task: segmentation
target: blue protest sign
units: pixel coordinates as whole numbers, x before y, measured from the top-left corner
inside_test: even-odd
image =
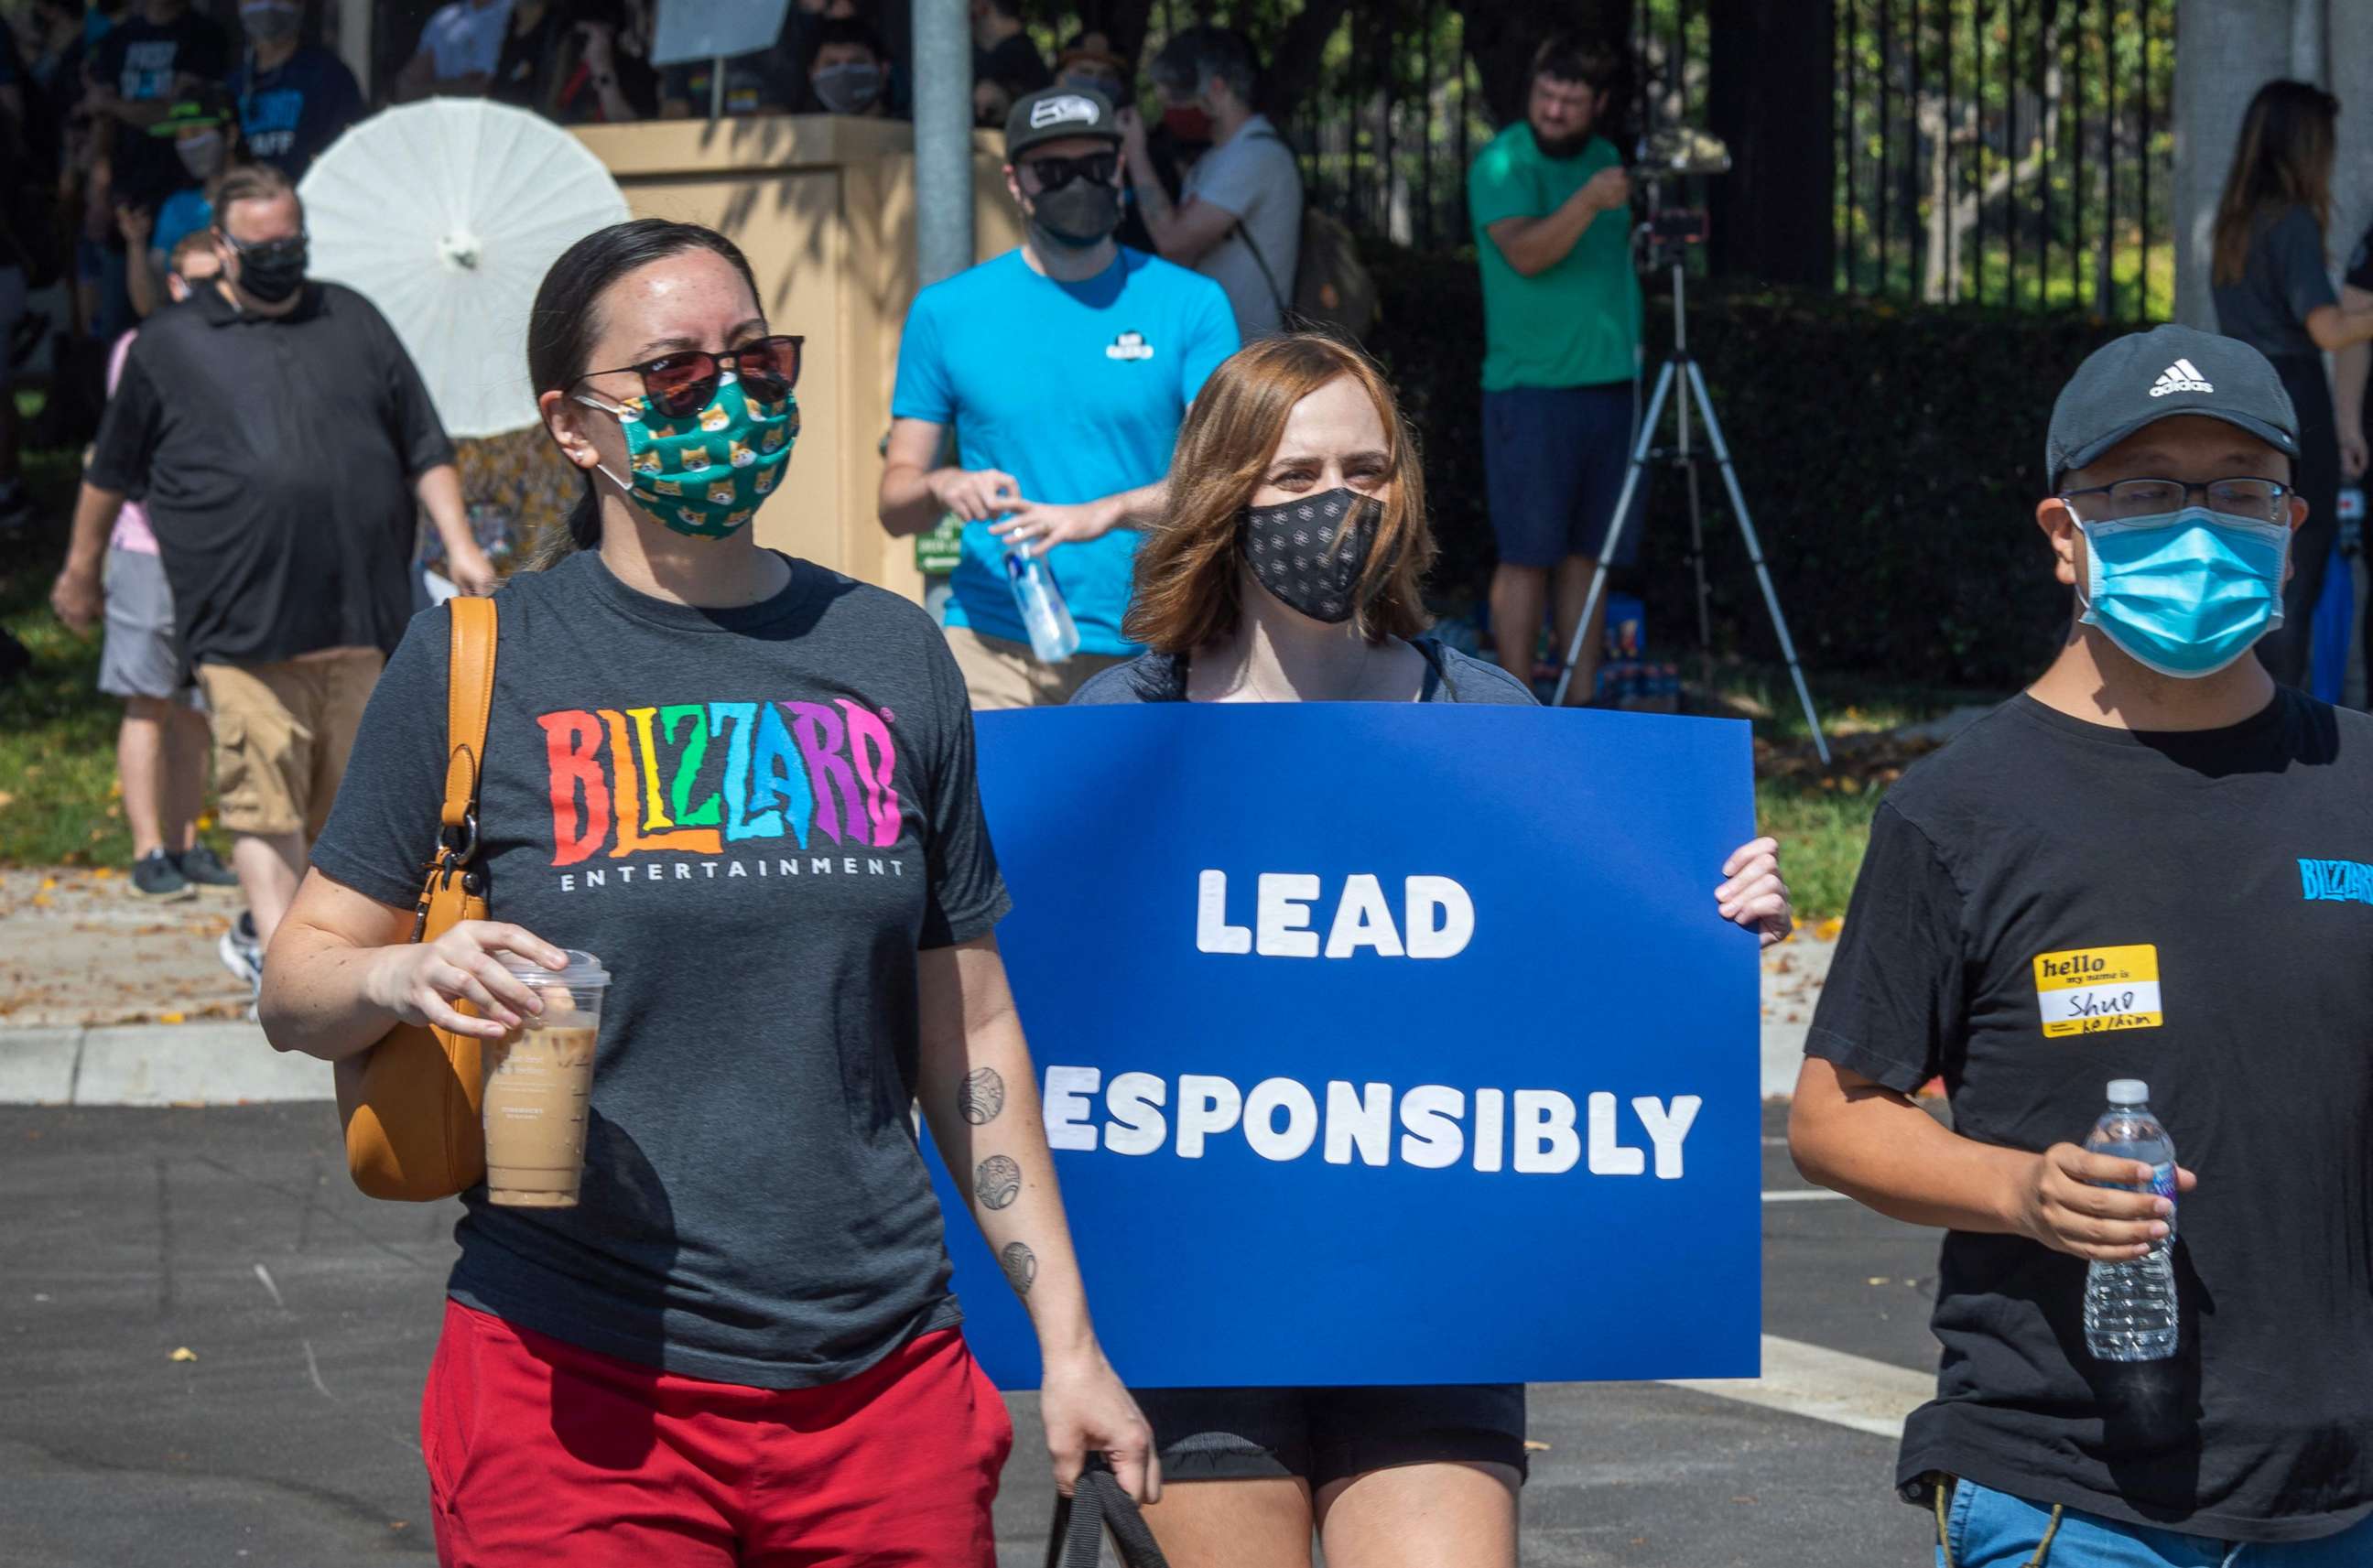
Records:
[[[1039,1074],[1050,1143],[1101,1338],[1122,1377],[1135,1387],[1407,1384],[1751,1375],[1759,1369],[1760,1169],[1756,940],[1715,913],[1722,860],[1752,835],[1751,760],[1745,724],[1609,713],[1456,706],[1164,704],[981,716],[981,790],[1015,908],[999,932]],[[1039,1364],[1029,1324],[934,1153],[951,1254],[975,1352],[1001,1387],[1035,1387]]]

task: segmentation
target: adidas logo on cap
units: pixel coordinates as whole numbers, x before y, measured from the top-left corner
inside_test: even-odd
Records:
[[[2150,396],[2157,398],[2180,392],[2213,392],[2214,388],[2188,358],[2180,357],[2161,373],[2150,390]]]

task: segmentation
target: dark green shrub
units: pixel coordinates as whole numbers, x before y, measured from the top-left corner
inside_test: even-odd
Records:
[[[1883,673],[1908,684],[2005,690],[2030,679],[2055,649],[2069,614],[2069,593],[2054,582],[2032,512],[2043,491],[2042,447],[2051,404],[2065,377],[2092,348],[2130,328],[2072,313],[2039,314],[1975,307],[1910,307],[1692,283],[1689,329],[1789,623],[1809,668]],[[1445,609],[1479,599],[1493,562],[1479,442],[1480,298],[1471,252],[1427,255],[1381,248],[1367,258],[1383,291],[1383,314],[1369,345],[1392,373],[1424,447],[1429,492],[1444,551],[1435,592]],[[1695,641],[1685,495],[1677,471],[1652,468],[1647,530],[1632,584],[1644,596],[1657,648],[1677,655]],[[1717,474],[1709,461],[1701,473],[1716,650],[1768,661],[1778,646]],[[1671,339],[1670,297],[1659,287],[1647,301],[1651,379]]]

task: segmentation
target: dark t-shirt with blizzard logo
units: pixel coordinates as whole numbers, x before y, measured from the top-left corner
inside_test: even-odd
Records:
[[[2274,1541],[2332,1535],[2373,1510],[2373,720],[2286,690],[2246,723],[2214,731],[2139,733],[2088,724],[2019,696],[1906,775],[1883,803],[1806,1050],[1907,1093],[1941,1073],[1960,1133],[2028,1152],[2083,1139],[2104,1108],[2109,1080],[2139,1077],[2199,1188],[2180,1200],[2174,1257],[2183,1331],[2173,1361],[2121,1365],[2091,1359],[2081,1328],[2086,1263],[2016,1236],[1949,1232],[1944,1239],[1933,1327],[1944,1348],[1937,1398],[1910,1417],[1899,1467],[1904,1482],[1938,1470],[2037,1501],[2220,1539]]]
[[[966,690],[935,627],[912,603],[801,561],[784,591],[748,609],[700,610],[631,591],[590,551],[505,587],[482,795],[482,854],[494,916],[601,958],[615,977],[603,1008],[580,1206],[555,1211],[489,1207],[482,1187],[465,1195],[451,1293],[465,1304],[590,1350],[705,1378],[767,1387],[804,1387],[851,1376],[916,1334],[956,1322],[939,1215],[908,1115],[918,1052],[918,952],[986,935],[1008,907],[979,808]],[[387,906],[412,907],[442,794],[450,619],[438,610],[415,618],[373,696],[314,865]]]

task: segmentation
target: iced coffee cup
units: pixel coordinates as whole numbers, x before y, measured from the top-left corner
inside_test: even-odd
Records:
[[[489,1202],[508,1206],[573,1208],[579,1199],[601,1006],[610,977],[595,956],[569,949],[566,966],[555,971],[511,954],[498,955],[508,971],[540,995],[544,1011],[524,1017],[519,1029],[483,1047],[483,1117]]]

